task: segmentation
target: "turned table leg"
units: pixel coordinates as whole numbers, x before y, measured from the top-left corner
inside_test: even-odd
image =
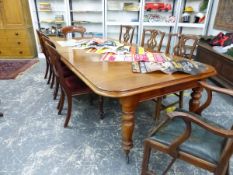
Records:
[[[132,138],[133,134],[135,121],[134,120],[134,112],[136,107],[138,103],[138,101],[136,98],[130,97],[125,97],[127,98],[120,99],[121,104],[122,108],[122,122],[121,126],[122,134],[122,143],[123,149],[126,155],[127,159],[128,162],[129,160],[129,153],[131,149],[133,146],[133,142]]]
[[[192,112],[196,112],[196,111],[200,106],[200,101],[202,94],[201,96],[202,90],[202,88],[201,87],[197,87],[192,89],[193,93],[192,91],[191,96],[192,97],[189,102],[189,110]]]

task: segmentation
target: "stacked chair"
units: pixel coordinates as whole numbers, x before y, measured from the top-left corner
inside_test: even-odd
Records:
[[[212,97],[212,92],[216,92],[221,93],[228,95],[233,96],[233,90],[231,90],[210,85],[205,82],[200,82],[198,87],[204,88],[208,94],[207,99],[194,113],[178,109],[174,112],[168,114],[168,117],[166,121],[157,126],[151,134],[150,137],[145,140],[144,145],[144,150],[141,175],[152,175],[155,173],[149,169],[149,164],[152,150],[160,151],[172,157],[172,160],[162,174],[166,174],[176,160],[180,159],[186,162],[214,173],[214,175],[229,175],[229,161],[233,153],[233,126],[229,129],[224,128],[224,127],[217,124],[202,117],[201,113],[205,109],[210,105]]]

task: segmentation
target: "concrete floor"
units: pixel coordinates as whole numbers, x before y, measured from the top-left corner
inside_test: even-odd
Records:
[[[62,115],[57,115],[56,105],[58,101],[52,99],[52,91],[43,79],[45,61],[40,59],[40,62],[27,71],[22,75],[18,76],[16,80],[1,80],[0,83],[0,111],[4,112],[4,118],[0,118],[0,175],[66,175],[139,175],[141,170],[141,165],[143,150],[143,141],[147,136],[148,132],[154,125],[153,115],[154,111],[154,104],[150,101],[140,104],[136,112],[136,123],[134,137],[134,147],[131,152],[130,157],[130,164],[126,164],[125,157],[121,147],[121,138],[120,117],[121,113],[120,106],[117,100],[106,98],[104,106],[105,118],[101,121],[98,115],[98,103],[97,96],[93,105],[89,105],[89,96],[84,96],[74,99],[72,118],[68,128],[63,128],[63,123],[65,118],[66,110],[65,108]],[[214,99],[212,105],[204,114],[213,120],[226,126],[230,126],[233,122],[233,98],[230,98],[214,94]],[[181,161],[177,161],[172,167],[168,174],[187,175],[211,174]],[[152,159],[153,167],[159,175],[170,158],[161,153],[154,153]],[[185,108],[188,108],[189,92],[185,96]],[[231,160],[231,175],[233,174],[233,163]]]

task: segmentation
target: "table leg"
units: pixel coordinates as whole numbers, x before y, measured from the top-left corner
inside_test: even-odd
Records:
[[[192,97],[189,102],[189,110],[192,112],[196,112],[196,111],[200,106],[200,101],[202,94],[201,96],[202,90],[202,88],[201,87],[197,87],[192,89],[193,93],[192,91],[191,96]]]
[[[122,108],[122,122],[121,126],[122,132],[122,141],[123,149],[126,154],[127,158],[128,158],[129,153],[132,147],[133,147],[133,143],[132,139],[134,128],[134,112],[136,107],[138,103],[138,101],[136,98],[130,97],[125,97],[127,98],[120,99],[121,104]]]

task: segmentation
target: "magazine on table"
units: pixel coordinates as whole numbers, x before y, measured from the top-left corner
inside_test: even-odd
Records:
[[[146,62],[142,61],[138,62],[132,62],[132,71],[134,72],[145,73],[157,71],[161,71],[168,74],[171,74],[175,72],[181,72],[193,75],[197,75],[204,71],[206,68],[205,64],[184,58],[185,59],[174,60],[163,62]]]

